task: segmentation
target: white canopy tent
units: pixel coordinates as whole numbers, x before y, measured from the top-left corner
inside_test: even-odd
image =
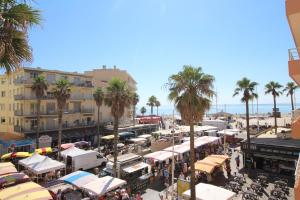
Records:
[[[231,200],[236,194],[233,192],[210,184],[198,183],[200,184],[196,185],[196,200]],[[187,190],[182,195],[184,199],[190,199],[191,196],[190,191],[191,190]]]
[[[224,135],[231,136],[237,135],[240,131],[239,129],[225,129],[221,131],[218,131],[218,134]]]
[[[124,167],[122,170],[127,173],[132,173],[145,168],[149,168],[148,169],[149,172],[151,170],[151,166],[143,162],[138,162],[140,163],[137,163]]]
[[[60,169],[62,169],[66,167],[65,164],[58,161],[52,159],[48,157],[47,157],[42,161],[34,165],[30,165],[28,168],[29,170],[38,175],[41,174],[53,171]]]
[[[128,140],[136,144],[142,144],[147,141],[145,138],[132,138]]]
[[[143,138],[147,139],[152,137],[152,135],[148,134],[144,134],[137,137],[139,138]]]
[[[67,158],[65,157],[69,156],[73,157],[79,155],[84,154],[87,152],[84,150],[80,149],[76,147],[71,147],[61,152],[61,155],[63,158]]]
[[[87,192],[91,193],[91,195],[100,197],[106,193],[118,188],[126,184],[126,181],[116,178],[114,178],[110,176],[106,176],[101,178],[100,178],[87,184],[82,186],[82,189],[86,190]]]
[[[156,160],[161,162],[166,160],[172,158],[173,154],[172,152],[166,151],[158,151],[148,154],[144,155],[144,158],[149,159],[151,159]],[[174,156],[177,156],[178,154],[174,152]]]
[[[43,160],[47,157],[39,154],[40,153],[35,152],[33,155],[27,158],[20,160],[19,160],[18,164],[23,166],[23,167],[27,168],[32,165],[43,161]]]

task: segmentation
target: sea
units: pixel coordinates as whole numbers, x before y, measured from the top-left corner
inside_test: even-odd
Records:
[[[217,112],[221,112],[221,111],[233,114],[245,114],[245,104],[219,104],[218,106],[214,105],[213,104],[211,108],[207,114],[212,114]],[[259,114],[263,114],[272,113],[273,105],[274,104],[257,104],[251,104],[250,102],[249,106],[249,110],[250,114],[254,114],[258,113]],[[158,108],[158,114],[161,115],[172,115],[173,113],[174,108],[171,106],[162,106]],[[286,114],[291,113],[291,104],[277,104],[277,107],[282,114]],[[147,111],[146,115],[147,114],[150,114],[150,107],[146,107]],[[294,108],[300,108],[300,104],[296,104]],[[154,108],[153,109],[155,115],[157,112],[156,107]],[[177,115],[178,114],[175,109],[174,113]]]

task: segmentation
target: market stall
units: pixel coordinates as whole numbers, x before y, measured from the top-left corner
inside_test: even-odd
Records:
[[[14,158],[25,158],[30,156],[31,154],[27,152],[14,152],[12,153],[8,153],[1,156],[1,159],[4,160],[8,160]]]
[[[73,143],[64,143],[66,144],[63,144],[62,143],[61,148],[65,150],[75,146]]]
[[[45,156],[43,156],[36,152],[37,153],[35,153],[31,156],[29,157],[18,161],[18,164],[26,168],[27,168],[31,165],[38,163],[42,161],[47,157]]]
[[[0,188],[8,187],[11,186],[22,183],[27,182],[30,180],[28,176],[26,174],[22,173],[10,173],[12,174],[7,174],[0,176]]]
[[[11,173],[17,173],[17,170],[14,165],[10,162],[3,162],[5,163],[0,163],[0,175],[3,175]]]
[[[167,160],[172,159],[173,153],[168,151],[156,151],[158,152],[154,152],[149,154],[144,155],[144,159],[145,158],[149,161],[151,162],[149,163],[157,161],[160,162],[166,161],[167,164],[168,162],[169,161]],[[174,156],[177,157],[178,153],[175,153],[174,151]]]
[[[82,189],[86,191],[92,196],[96,196],[100,197],[111,191],[112,191],[125,185],[126,185],[126,181],[116,178],[109,176],[104,176],[106,177],[99,178],[87,184],[82,186]]]
[[[78,148],[74,146],[72,147],[71,147],[61,152],[61,157],[65,158],[64,159],[68,156],[78,155],[79,154],[84,153],[87,151]]]
[[[21,199],[40,200],[50,200],[53,198],[52,197],[48,191],[48,190],[33,182],[26,182],[28,183],[23,183],[18,185],[7,188],[0,191],[0,199],[4,199],[17,200]]]
[[[63,177],[58,180],[60,180],[64,181],[66,183],[76,186],[78,188],[79,188],[88,183],[94,181],[99,178],[97,176],[91,173],[83,171],[77,171]]]
[[[52,153],[52,148],[50,147],[43,147],[45,148],[40,148],[35,150],[35,152],[36,152],[43,155],[50,153]]]
[[[196,185],[196,200],[231,200],[236,195],[234,192],[227,190],[223,188],[208,184],[200,183]],[[187,200],[191,198],[191,194],[190,190],[188,190],[183,193],[183,198]]]
[[[65,164],[58,161],[52,159],[48,157],[45,157],[45,159],[37,164],[35,165],[30,165],[28,168],[29,170],[38,175],[38,174],[42,174],[53,171],[66,168],[65,167]]]

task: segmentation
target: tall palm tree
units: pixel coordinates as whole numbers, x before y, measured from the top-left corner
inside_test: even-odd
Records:
[[[118,150],[117,152],[118,133],[119,119],[124,115],[125,109],[130,107],[132,101],[131,97],[132,97],[131,93],[127,86],[126,82],[116,78],[114,78],[108,83],[104,100],[105,104],[111,108],[111,115],[113,116],[114,120],[114,129],[113,127],[114,135],[114,145],[113,147],[114,151],[114,155],[113,174],[115,178],[117,175],[116,166],[117,168],[117,160]]]
[[[143,107],[145,106],[141,107],[140,111],[143,116],[144,116],[144,115],[146,112],[147,111],[145,107]]]
[[[44,76],[39,76],[34,79],[33,84],[31,88],[35,93],[37,100],[37,122],[36,139],[36,148],[39,148],[39,142],[40,124],[40,113],[41,101],[44,95],[47,90],[48,87],[47,82]]]
[[[202,71],[201,67],[196,68],[189,65],[183,66],[183,71],[181,71],[177,74],[171,75],[167,84],[167,86],[170,92],[168,96],[170,100],[174,102],[176,108],[179,112],[181,114],[181,118],[190,126],[190,155],[191,177],[191,199],[196,200],[195,181],[195,160],[194,137],[194,125],[203,119],[204,114],[210,108],[211,102],[210,100],[214,94],[213,87],[214,77],[210,75],[206,74]]]
[[[159,101],[157,100],[155,103],[155,105],[157,109],[157,117],[158,115],[158,107],[162,106],[161,105]]]
[[[244,78],[238,81],[237,81],[233,96],[236,96],[240,94],[242,95],[241,102],[245,103],[246,107],[246,118],[247,140],[248,146],[247,144],[248,152],[249,153],[250,151],[250,135],[249,116],[249,101],[253,100],[253,99],[258,97],[258,96],[255,92],[255,87],[259,84],[255,82],[253,82],[245,77]]]
[[[153,108],[155,105],[156,100],[157,102],[157,98],[156,97],[152,95],[153,96],[149,97],[147,104],[149,107],[150,105],[151,111],[151,115],[153,115]]]
[[[34,25],[40,24],[41,19],[40,11],[33,8],[24,1],[12,0],[1,0],[0,3],[0,64],[0,68],[3,68],[8,74],[14,70],[19,67],[22,61],[32,61],[32,53],[31,48],[28,43],[27,30]]]
[[[293,99],[295,92],[296,89],[298,89],[298,86],[293,82],[288,82],[286,85],[286,86],[283,91],[284,92],[286,92],[286,96],[290,96],[291,98],[291,103],[292,111],[294,111],[294,99]]]
[[[93,94],[94,100],[97,106],[97,132],[98,130],[97,137],[97,144],[98,150],[100,153],[100,107],[102,106],[104,98],[104,94],[101,88],[97,88],[95,92]]]
[[[276,101],[276,97],[280,96],[282,93],[283,92],[278,90],[284,87],[277,82],[271,81],[269,83],[265,85],[265,94],[272,94],[273,98],[274,107],[273,116],[274,114],[275,129],[275,133],[277,133],[277,112]]]
[[[69,82],[65,79],[62,79],[56,82],[56,86],[53,90],[53,94],[56,99],[57,103],[58,115],[58,154],[58,160],[60,159],[61,145],[62,129],[62,125],[63,111],[66,105],[67,100],[71,97],[70,96],[71,91]]]
[[[132,95],[132,99],[133,111],[133,123],[135,127],[135,122],[136,110],[136,106],[139,101],[139,95],[138,94],[134,92]]]

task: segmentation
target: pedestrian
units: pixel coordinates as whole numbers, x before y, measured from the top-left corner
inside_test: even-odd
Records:
[[[238,154],[235,159],[238,170],[239,169],[240,159]]]
[[[179,179],[182,180],[186,179],[185,178],[184,174],[181,170],[180,176],[179,174]]]

